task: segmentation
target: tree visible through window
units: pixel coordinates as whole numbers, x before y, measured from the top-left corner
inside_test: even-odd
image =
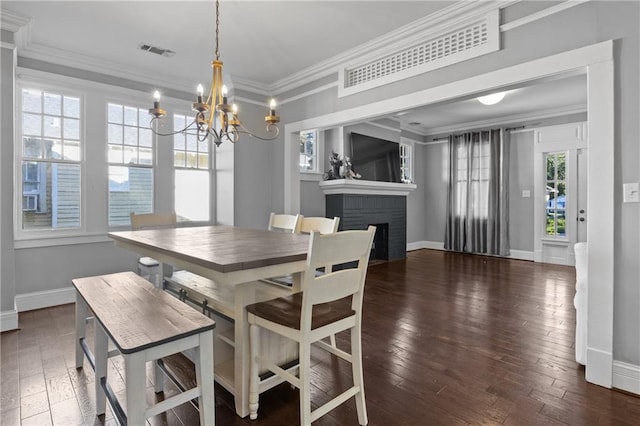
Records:
[[[66,95],[33,89],[22,89],[21,94],[21,130],[22,138],[21,161],[22,189],[22,230],[36,230],[81,228],[81,102],[79,97]]]
[[[546,164],[546,235],[556,237],[566,237],[566,152],[558,152],[556,153],[548,153],[545,160]]]

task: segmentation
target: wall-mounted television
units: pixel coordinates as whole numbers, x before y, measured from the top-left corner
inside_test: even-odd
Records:
[[[351,132],[350,134],[351,148],[351,157],[352,167],[355,172],[360,174],[362,179],[374,181],[393,182],[401,182],[401,176],[399,143]]]

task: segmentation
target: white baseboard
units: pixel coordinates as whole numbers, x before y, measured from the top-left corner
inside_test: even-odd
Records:
[[[613,361],[613,373],[612,377],[613,383],[613,387],[619,389],[636,394],[640,395],[640,366],[629,364],[619,361]]]
[[[418,241],[418,242],[407,243],[407,251],[422,249],[444,250],[444,242],[428,241]],[[508,258],[523,260],[534,261],[534,254],[532,251],[516,250],[510,250],[510,254]]]
[[[72,287],[65,288],[15,295],[15,304],[17,312],[21,312],[72,303],[75,303],[75,291]]]
[[[510,256],[507,257],[520,260],[534,261],[534,252],[532,251],[516,250],[511,249],[513,250],[510,250]]]
[[[0,332],[3,332],[18,329],[18,310],[11,310],[7,311],[0,312]]]
[[[411,251],[421,249],[429,249],[444,250],[444,242],[421,241],[416,242],[407,243],[407,251]]]
[[[585,377],[588,382],[591,383],[608,388],[612,388],[612,372],[613,358],[612,353],[592,348],[587,347]]]

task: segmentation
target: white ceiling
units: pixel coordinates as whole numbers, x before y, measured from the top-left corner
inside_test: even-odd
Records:
[[[45,52],[52,58],[61,57],[79,64],[102,64],[105,73],[120,73],[147,76],[153,81],[180,82],[179,87],[194,87],[200,82],[207,83],[210,79],[210,63],[213,58],[214,42],[215,7],[213,1],[4,1],[1,8],[30,19],[30,23],[22,35],[22,55],[29,56],[29,51]],[[251,82],[260,87],[266,87],[432,13],[451,5],[455,1],[266,1],[223,0],[221,4],[220,51],[226,78]],[[406,112],[397,118],[403,127],[425,135],[438,130],[449,131],[462,124],[538,115],[543,111],[586,110],[586,80],[584,76],[574,76],[566,79],[532,83],[530,87],[512,88],[502,102],[493,106],[483,106],[473,98]],[[171,59],[156,55],[138,49],[142,42],[177,52]],[[407,125],[412,122],[422,123],[418,125]]]

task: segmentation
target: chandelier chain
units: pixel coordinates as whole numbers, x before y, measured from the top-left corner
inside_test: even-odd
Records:
[[[220,2],[216,1],[216,28],[215,32],[216,40],[215,52],[216,60],[220,61],[219,46],[219,3]]]

